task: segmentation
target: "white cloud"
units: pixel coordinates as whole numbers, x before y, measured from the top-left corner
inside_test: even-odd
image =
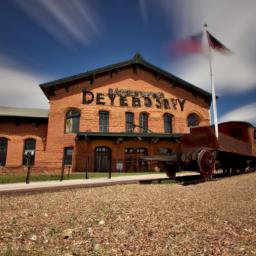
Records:
[[[255,125],[256,125],[256,101],[255,103],[251,103],[247,105],[237,108],[227,113],[220,118],[220,122],[231,121],[244,121],[252,123]]]
[[[150,0],[146,3],[161,12],[166,21],[173,27],[173,21],[178,30],[177,39],[179,39],[196,33],[203,29],[203,24],[208,22],[209,31],[234,52],[234,56],[222,56],[214,54],[213,59],[216,88],[216,92],[218,95],[244,92],[256,87],[256,62],[255,58],[256,50],[256,34],[254,33],[256,20],[255,12],[256,8],[256,0],[250,0],[243,1],[239,0],[185,0],[179,1],[159,0],[156,5],[154,1]],[[175,72],[179,76],[205,89],[210,89],[209,68],[209,64],[203,57],[191,56],[193,57],[183,58],[178,61],[172,61],[167,65],[167,69],[171,72]]]
[[[215,85],[216,91],[218,95],[235,94],[251,90],[256,87],[256,77],[255,66],[239,58],[235,55],[231,56],[222,56],[215,54],[213,61],[213,68]],[[179,67],[175,74],[186,80],[208,91],[210,91],[210,78],[209,63],[208,59],[196,56],[191,56],[185,60],[183,59],[178,63]],[[171,64],[168,69],[172,70],[175,64]]]
[[[100,23],[99,19],[92,9],[87,1],[75,0],[53,0],[49,1],[45,0],[28,0],[24,1],[16,0],[15,2],[20,8],[23,11],[53,37],[61,43],[72,48],[75,41],[81,44],[87,45],[93,40],[100,35],[99,24]]]
[[[19,68],[16,62],[3,56],[0,56],[0,93],[0,106],[20,107],[43,108],[48,108],[48,101],[38,85],[42,82],[48,80],[48,79],[42,76],[25,71]]]
[[[141,12],[143,21],[146,26],[148,23],[148,17],[147,13],[145,0],[139,0],[139,5]]]

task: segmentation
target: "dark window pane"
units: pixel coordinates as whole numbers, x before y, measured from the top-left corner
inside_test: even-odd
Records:
[[[140,113],[140,132],[143,133],[147,133],[148,131],[148,115],[146,113],[142,113],[141,115]]]
[[[64,150],[64,160],[63,158],[64,164],[69,165],[73,164],[72,163],[73,147],[65,147]]]
[[[187,119],[187,123],[188,127],[198,126],[200,121],[199,116],[195,114],[190,114]]]
[[[133,132],[134,130],[134,114],[130,112],[126,112],[126,132]]]
[[[67,112],[67,118],[80,117],[80,112],[77,110],[71,110]]]
[[[100,111],[99,114],[99,131],[102,132],[108,132],[109,128],[109,113],[106,111]]]
[[[242,129],[234,129],[230,131],[230,135],[235,138],[241,140],[243,139],[243,133]]]
[[[164,132],[167,133],[172,133],[172,116],[168,114],[165,114],[164,117]]]
[[[8,144],[8,140],[5,138],[0,138],[0,166],[4,166],[6,164],[7,148]]]
[[[77,110],[69,110],[66,115],[65,132],[68,133],[74,133],[79,132],[80,115],[80,112]]]
[[[80,119],[79,121],[80,118],[78,117],[74,117],[73,120],[73,124],[72,131],[74,132],[78,132],[79,130],[79,123]]]
[[[24,143],[23,161],[23,165],[28,165],[26,164],[33,165],[34,165],[35,159],[36,140],[34,139],[26,139]]]

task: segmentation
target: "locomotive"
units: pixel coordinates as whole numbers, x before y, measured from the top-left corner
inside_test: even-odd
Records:
[[[161,162],[168,177],[171,178],[175,178],[177,170],[181,170],[198,171],[205,180],[211,179],[215,170],[222,169],[223,173],[229,174],[233,174],[246,171],[247,170],[255,170],[256,164],[256,128],[251,124],[247,122],[237,121],[219,123],[219,138],[216,138],[213,126],[208,126],[194,127],[190,129],[190,133],[182,135],[179,139],[179,146],[177,151],[169,155],[163,155],[147,156],[143,157],[143,160],[148,161]]]

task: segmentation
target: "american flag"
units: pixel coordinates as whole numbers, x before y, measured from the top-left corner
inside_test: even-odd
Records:
[[[217,51],[222,52],[220,53],[230,54],[233,52],[230,50],[225,46],[211,34],[207,31],[206,34],[207,32],[207,36],[208,42],[210,47]]]
[[[200,33],[193,35],[187,38],[182,39],[168,44],[168,49],[171,54],[188,54],[199,53],[203,52],[203,44],[202,42],[203,34],[201,31]]]
[[[179,54],[177,55],[185,54],[189,54],[202,53],[206,51],[205,46],[203,43],[203,32],[201,32],[183,39],[172,42],[168,44],[168,49],[171,54]],[[230,50],[211,34],[207,31],[206,32],[207,38],[209,46],[210,47],[215,50],[222,53],[227,54],[229,54],[233,52]]]

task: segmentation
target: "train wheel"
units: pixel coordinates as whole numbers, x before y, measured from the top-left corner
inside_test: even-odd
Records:
[[[214,170],[216,154],[214,151],[210,151],[205,149],[203,149],[199,152],[198,157],[198,164],[201,175],[203,176],[205,180],[209,180],[213,177],[212,176]]]

